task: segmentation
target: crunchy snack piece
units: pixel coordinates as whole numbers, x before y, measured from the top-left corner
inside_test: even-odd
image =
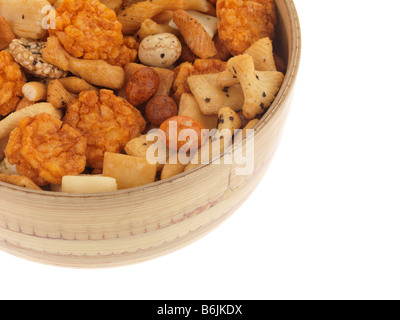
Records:
[[[186,164],[179,162],[179,157],[176,158],[177,161],[173,161],[175,162],[171,164],[169,160],[164,166],[161,173],[161,180],[164,180],[172,177],[182,173],[184,172],[186,165]]]
[[[189,77],[196,74],[196,70],[192,63],[188,62],[187,62],[180,64],[175,70],[175,78],[173,84],[174,97],[177,102],[179,102],[183,93],[191,93],[190,88],[187,82],[188,77]]]
[[[106,152],[104,158],[104,165],[103,176],[112,177],[116,179],[118,186],[118,190],[136,187],[148,184],[154,182],[156,177],[157,169],[156,165],[149,164],[146,158]]]
[[[33,117],[36,115],[43,113],[47,113],[58,119],[61,119],[61,113],[57,110],[49,103],[40,103],[27,106],[11,114],[2,120],[0,122],[0,139],[7,137],[15,128],[17,128],[20,121],[27,117]]]
[[[19,66],[8,52],[2,51],[0,53],[0,115],[5,116],[14,111],[22,98],[23,97],[22,88],[26,81],[26,79]]]
[[[61,78],[66,76],[67,72],[61,69],[45,60],[42,56],[42,52],[44,47],[46,43],[44,42],[30,41],[26,39],[14,39],[10,45],[8,50],[15,60],[17,62],[25,69],[30,73],[38,77],[45,78]]]
[[[212,40],[217,32],[217,30],[219,19],[214,16],[212,16],[195,11],[191,10],[190,10],[185,11],[185,12],[199,22],[210,37],[211,37]],[[173,20],[171,21],[170,21],[169,25],[175,29],[178,29],[178,27]]]
[[[43,57],[48,61],[66,71],[69,71],[90,83],[97,86],[113,89],[119,89],[124,85],[125,75],[123,68],[111,65],[102,60],[95,60],[77,59],[70,55],[62,46],[57,37],[48,37],[46,46],[43,50]]]
[[[118,16],[118,20],[122,25],[122,30],[124,34],[131,34],[137,31],[140,27],[143,21],[149,18],[151,18],[165,11],[172,10],[184,9],[187,0],[147,0],[134,3],[119,12]]]
[[[164,11],[151,18],[151,20],[152,20],[159,24],[167,24],[172,20],[173,16],[173,11],[169,10],[165,10],[167,11]]]
[[[45,0],[29,0],[29,3],[25,0],[0,0],[0,15],[6,18],[13,32],[16,36],[24,38],[39,39],[43,38],[46,34],[47,30],[43,29],[42,22],[47,12],[42,12],[43,8],[50,5],[49,1]]]
[[[222,87],[228,87],[240,83],[236,75],[232,75],[229,71],[224,71],[219,74],[217,78],[217,84]]]
[[[227,69],[231,74],[237,77],[240,82],[245,98],[243,109],[244,116],[248,119],[252,119],[268,110],[280,88],[284,78],[282,73],[275,71],[260,71],[256,72],[253,59],[250,55],[241,55],[230,59],[228,62]]]
[[[185,11],[183,10],[178,10],[174,13],[174,17],[173,19],[184,39],[189,48],[199,57],[204,59],[212,57],[216,55],[217,51],[214,43],[212,39],[200,22]]]
[[[98,90],[97,88],[89,84],[89,83],[82,79],[77,77],[68,77],[59,79],[58,80],[64,87],[67,91],[72,92],[70,93],[78,94],[83,91],[90,90]]]
[[[241,0],[221,0],[217,2],[217,16],[221,19],[218,27],[219,35],[232,55],[236,55],[244,53],[251,45],[259,39],[267,36],[272,39],[274,38],[274,30],[277,20],[275,5],[274,0],[255,0],[251,1]]]
[[[29,82],[25,84],[22,88],[22,92],[23,92],[25,98],[26,98],[30,101],[35,102],[43,100],[46,100],[47,94],[47,86],[44,84],[40,82],[32,81],[34,82]]]
[[[119,12],[120,12],[127,9],[127,8],[136,3],[144,1],[145,0],[122,0],[122,4],[120,10],[119,8]]]
[[[186,0],[184,10],[193,10],[201,12],[207,12],[209,9],[208,5],[207,0]]]
[[[25,188],[36,190],[43,190],[35,184],[32,180],[27,177],[18,175],[0,174],[0,181]]]
[[[131,62],[135,62],[138,52],[138,46],[139,46],[135,38],[133,37],[127,36],[123,38],[123,44],[119,51],[119,53],[117,57],[110,57],[106,60],[109,64],[122,67]]]
[[[192,158],[189,163],[185,168],[184,172],[187,172],[197,167],[201,164],[209,163],[213,161],[214,159],[218,157],[231,145],[232,141],[232,136],[230,130],[226,130],[218,131],[216,129],[216,132],[212,132],[212,134],[203,146],[197,152]]]
[[[256,42],[247,50],[245,54],[250,56],[253,58],[255,69],[258,71],[277,71],[275,63],[275,58],[273,52],[273,48],[272,41],[268,37],[260,39]],[[221,73],[217,80],[217,83],[222,86],[230,86],[239,83],[238,79],[235,75],[228,71],[226,71]]]
[[[147,154],[150,147],[154,145],[155,142],[151,141],[147,141],[147,135],[142,135],[142,136],[135,138],[128,142],[128,143],[125,147],[125,151],[128,155],[132,156],[145,158],[151,162],[157,162],[157,172],[161,171],[164,165],[158,161],[158,157],[162,159],[167,159],[168,154],[166,148],[161,148],[161,145],[152,155],[151,152]]]
[[[219,73],[226,70],[226,62],[216,59],[196,59],[194,64],[188,63],[184,63],[179,66],[175,71],[176,76],[173,84],[174,96],[177,101],[179,101],[183,93],[191,93],[190,87],[187,82],[188,77],[194,75],[206,74],[215,73]]]
[[[103,168],[104,152],[121,152],[127,143],[132,139],[140,135],[145,129],[146,123],[139,111],[122,98],[115,96],[112,91],[102,89],[99,94],[97,91],[85,91],[79,94],[79,99],[67,106],[67,112],[63,120],[67,124],[75,128],[80,132],[88,139],[87,158],[87,163],[91,168],[98,169]]]
[[[0,16],[0,31],[1,29],[0,36],[0,50],[2,50],[8,47],[9,45],[15,37],[15,36],[10,27],[6,19],[2,16]]]
[[[147,19],[143,21],[139,30],[136,34],[135,38],[140,42],[145,38],[152,35],[166,33],[171,33],[178,37],[179,33],[176,29],[175,29],[171,27],[167,24],[159,24],[151,19]]]
[[[59,80],[53,80],[48,84],[47,91],[47,102],[51,103],[56,109],[64,108],[71,103],[77,98],[77,95],[68,92]]]
[[[217,84],[217,79],[220,74],[213,74],[193,75],[187,79],[189,86],[200,107],[203,114],[210,115],[217,114],[222,107],[228,106],[235,111],[241,111],[244,101],[243,91],[240,85],[238,84],[228,87],[222,87]]]
[[[215,115],[206,115],[201,112],[200,107],[193,95],[185,93],[183,93],[180,101],[179,110],[179,116],[188,116],[198,121],[203,125],[205,129],[211,130],[217,128],[217,121],[218,117]]]
[[[27,107],[35,104],[35,102],[30,101],[25,97],[24,96],[17,106],[15,111],[18,111],[23,109]]]
[[[64,47],[73,57],[94,60],[99,60],[115,59],[120,55],[120,50],[123,44],[123,36],[121,30],[122,26],[117,20],[115,12],[111,10],[97,0],[64,0],[61,6],[57,10],[56,25],[56,29],[50,29],[50,36],[57,36]]]
[[[245,54],[247,54],[253,57],[255,67],[257,71],[275,71],[277,70],[274,57],[273,50],[273,45],[271,40],[268,36],[255,42],[250,48],[246,50]]]
[[[113,178],[94,175],[81,175],[77,176],[64,176],[62,180],[61,192],[69,193],[82,194],[99,193],[117,191],[117,184],[116,179]]]
[[[81,135],[78,131],[69,126],[64,124],[59,120],[46,113],[42,113],[33,117],[24,118],[16,129],[12,131],[5,153],[10,164],[15,164],[17,169],[18,173],[29,178],[39,186],[43,186],[50,183],[57,184],[61,184],[62,177],[66,175],[76,175],[84,171],[86,162],[85,154],[87,145],[87,139]]]
[[[218,115],[218,124],[217,128],[219,131],[226,130],[230,130],[233,137],[235,130],[240,129],[242,125],[242,122],[238,114],[230,108],[229,107],[225,107],[221,109],[220,108]]]

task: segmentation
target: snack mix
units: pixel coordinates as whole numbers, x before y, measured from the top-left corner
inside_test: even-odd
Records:
[[[144,185],[185,173],[199,165],[189,159],[199,158],[206,145],[221,141],[234,141],[237,130],[254,128],[272,104],[283,83],[286,63],[274,50],[277,16],[274,0],[17,0],[0,0],[0,182],[34,190],[73,193],[89,193],[110,192]],[[148,153],[158,144],[165,146],[157,148],[153,162]],[[190,161],[184,164],[178,155],[184,153]],[[227,146],[223,144],[217,151],[222,153]],[[162,154],[167,161],[160,161]],[[175,164],[171,159],[179,159]]]

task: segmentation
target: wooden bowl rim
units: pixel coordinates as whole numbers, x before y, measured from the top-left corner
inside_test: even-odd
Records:
[[[261,120],[255,128],[255,135],[266,126],[275,115],[283,101],[287,98],[290,92],[293,88],[299,67],[301,54],[301,35],[300,24],[296,8],[293,0],[284,0],[284,5],[286,6],[292,31],[292,52],[290,53],[289,62],[284,82],[275,100],[267,113]],[[44,197],[53,199],[58,198],[67,199],[71,198],[78,199],[98,198],[101,199],[114,198],[117,196],[125,196],[153,188],[158,188],[162,185],[169,184],[173,181],[178,182],[185,179],[185,177],[206,169],[212,163],[200,165],[188,172],[182,173],[173,177],[146,185],[138,187],[105,193],[85,194],[71,194],[59,192],[34,190],[12,185],[4,182],[0,182],[0,190],[5,189],[10,189],[19,193],[23,197],[25,193],[33,196]],[[220,153],[220,158],[224,157],[225,153]]]

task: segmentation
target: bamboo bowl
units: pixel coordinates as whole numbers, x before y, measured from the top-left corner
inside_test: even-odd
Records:
[[[278,53],[288,61],[287,73],[282,87],[273,105],[255,130],[255,170],[252,176],[239,176],[235,174],[235,165],[203,165],[188,173],[163,181],[142,187],[105,194],[87,195],[72,195],[33,191],[6,184],[0,182],[0,249],[20,257],[39,262],[58,266],[88,268],[103,267],[111,267],[135,263],[166,254],[190,243],[203,236],[221,223],[243,203],[257,185],[265,173],[278,146],[281,134],[289,109],[300,58],[300,31],[298,17],[292,0],[276,0],[279,14],[279,29],[277,35]]]

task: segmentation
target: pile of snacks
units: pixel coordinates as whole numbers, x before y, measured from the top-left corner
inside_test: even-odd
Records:
[[[273,45],[277,20],[274,0],[17,0],[0,0],[0,181],[32,189],[73,193],[88,193],[107,192],[140,186],[177,175],[190,170],[198,165],[195,160],[205,151],[210,159],[215,156],[203,147],[218,140],[231,141],[237,129],[253,129],[271,105],[282,84],[286,67],[284,61],[274,52]],[[160,141],[148,139],[155,129],[164,134],[165,148],[158,148],[155,157],[156,161],[149,161],[149,151]],[[197,134],[180,140],[178,135],[188,129]],[[179,153],[190,155],[192,161],[182,162]],[[159,161],[159,154],[165,155],[166,163]],[[217,152],[222,152],[227,144],[222,144]]]

